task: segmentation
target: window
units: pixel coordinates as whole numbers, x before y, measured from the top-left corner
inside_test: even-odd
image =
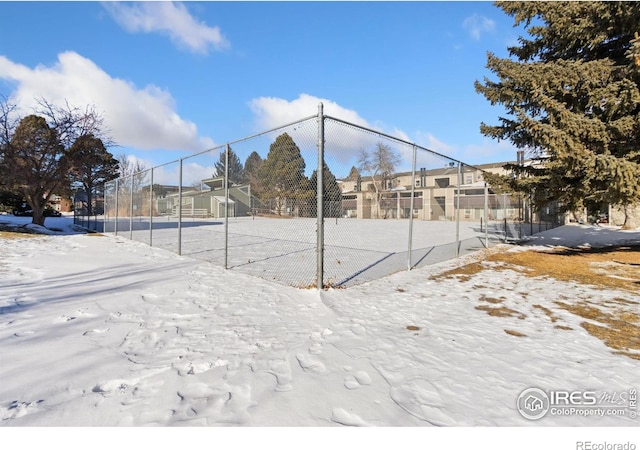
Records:
[[[445,188],[449,186],[449,178],[436,178],[435,181],[437,187],[441,188]]]
[[[420,179],[416,179],[415,182],[415,187],[421,187],[421,181]]]

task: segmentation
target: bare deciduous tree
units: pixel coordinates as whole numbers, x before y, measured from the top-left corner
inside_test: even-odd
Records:
[[[83,108],[73,106],[66,102],[64,107],[55,105],[44,99],[39,99],[36,114],[45,118],[51,127],[57,131],[60,141],[66,148],[70,148],[78,138],[89,134],[96,138],[101,140],[105,147],[111,147],[116,145],[110,137],[110,132],[105,125],[103,117],[97,112],[95,106],[89,104]]]
[[[145,164],[140,160],[125,154],[121,154],[116,157],[119,165],[119,173],[121,177],[127,177],[137,173],[145,171],[147,168]]]
[[[20,118],[15,104],[3,97],[0,101],[0,177],[7,188],[23,196],[33,211],[33,224],[44,225],[44,209],[52,194],[67,190],[69,182],[68,173],[70,166],[67,153],[77,138],[87,135],[102,136],[106,142],[111,142],[105,131],[102,118],[98,115],[93,107],[83,109],[72,107],[67,103],[65,107],[59,107],[45,100],[39,100],[39,107],[37,113]]]
[[[394,172],[396,167],[400,162],[400,157],[390,146],[379,141],[371,152],[362,148],[358,156],[358,169],[362,175],[369,176],[372,182],[369,189],[374,191],[374,200],[376,207],[376,217],[380,219],[380,203],[382,196],[382,192],[386,187],[387,180]]]

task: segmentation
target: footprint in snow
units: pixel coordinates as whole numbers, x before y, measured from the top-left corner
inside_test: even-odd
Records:
[[[391,399],[399,406],[412,415],[433,425],[440,426],[451,426],[455,425],[455,421],[450,415],[447,409],[447,402],[440,394],[437,387],[427,380],[418,378],[392,387],[390,391]]]
[[[351,426],[370,426],[369,424],[357,415],[349,412],[342,408],[334,408],[331,417],[331,421],[342,425]]]
[[[38,405],[45,400],[39,400],[34,402],[23,402],[13,401],[7,405],[0,408],[0,421],[2,420],[13,419],[17,418],[22,417],[30,413],[35,412],[39,410]]]
[[[350,329],[355,335],[359,336],[363,336],[367,334],[367,330],[366,327],[356,323],[350,327]]]
[[[356,389],[364,385],[370,385],[372,381],[370,377],[366,372],[362,371],[358,371],[353,375],[349,375],[345,377],[344,385],[346,389],[352,390]]]
[[[60,316],[56,318],[57,319],[53,322],[66,322],[71,321],[76,319],[76,317],[74,316],[68,316],[63,314],[63,315]]]
[[[310,354],[317,355],[321,354],[323,349],[322,344],[318,343],[311,344],[308,350]]]
[[[94,329],[86,331],[83,334],[83,336],[91,335],[96,334],[101,334],[109,331],[111,329],[109,328],[105,328],[103,329]]]
[[[28,330],[23,332],[18,332],[14,333],[14,336],[17,337],[21,337],[31,335],[35,333],[35,331]]]
[[[275,390],[279,392],[291,391],[293,388],[292,384],[291,367],[287,357],[280,359],[255,359],[250,365],[252,372],[266,372],[272,374],[276,379],[277,384]]]
[[[297,354],[296,357],[298,361],[300,366],[305,372],[309,372],[317,374],[325,372],[326,368],[323,363],[314,359],[307,355],[301,354]]]
[[[95,314],[88,312],[88,308],[81,308],[76,311],[76,316],[95,317]]]

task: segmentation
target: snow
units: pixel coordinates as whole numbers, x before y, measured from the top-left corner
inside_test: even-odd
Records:
[[[112,235],[88,234],[73,226],[69,217],[46,218],[47,234],[0,240],[0,424],[12,440],[32,439],[28,427],[105,427],[227,427],[221,436],[256,446],[324,448],[327,434],[317,431],[326,427],[385,427],[394,438],[410,436],[423,448],[451,448],[453,442],[487,448],[535,448],[546,435],[556,440],[560,428],[573,449],[577,440],[591,438],[637,442],[637,417],[548,416],[537,422],[524,419],[515,408],[518,395],[526,388],[623,392],[640,387],[640,361],[618,355],[580,327],[581,318],[554,308],[554,312],[570,330],[558,330],[535,304],[552,309],[556,299],[639,299],[627,291],[607,290],[540,277],[534,279],[514,271],[483,271],[466,280],[430,276],[479,258],[474,254],[378,279],[354,287],[324,291],[295,289],[193,258]],[[622,231],[611,227],[571,225],[539,233],[525,246],[598,246],[640,243],[640,230]],[[524,313],[527,318],[493,317],[476,308],[484,298],[502,298],[504,306]],[[356,435],[328,434],[346,445],[378,447],[391,438],[374,433]],[[96,432],[79,439],[86,447],[108,443],[113,434]],[[288,444],[262,427],[306,427],[285,433]],[[176,437],[154,439],[142,433],[144,445],[163,448]],[[26,224],[31,219],[0,215],[0,224]],[[493,430],[486,447],[473,436],[485,436],[484,426]],[[122,439],[141,439],[136,433],[110,431]],[[178,434],[177,446],[191,446],[184,434]],[[433,432],[431,426],[453,427],[450,433]],[[526,338],[508,335],[505,328],[526,334]],[[232,432],[249,426],[249,433]],[[244,441],[258,435],[258,441]]]
[[[227,258],[229,268],[294,287],[304,287],[316,283],[317,218],[306,218],[233,217],[228,222],[228,251],[225,256],[225,232],[224,219],[188,218],[182,221],[181,238],[181,253],[220,264]],[[407,268],[408,261],[409,226],[407,220],[385,219],[330,219],[324,221],[325,281],[333,286],[347,287],[379,278]],[[454,258],[456,250],[456,230],[461,240],[459,251],[463,254],[484,248],[485,236],[478,222],[461,222],[458,231],[454,221],[425,221],[415,220],[413,224],[411,261],[413,266],[419,267]],[[153,239],[153,246],[178,252],[178,222],[175,217],[156,217],[150,225],[148,218],[119,218],[117,227],[115,221],[108,222],[106,228],[111,234],[117,228],[118,234],[145,243]],[[502,239],[502,234],[494,223],[490,235],[492,239]]]

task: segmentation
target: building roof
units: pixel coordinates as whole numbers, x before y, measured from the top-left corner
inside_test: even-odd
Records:
[[[224,204],[226,201],[225,197],[223,196],[213,196],[214,199],[220,203]],[[228,201],[229,204],[234,204],[235,202],[234,200],[230,199]]]

